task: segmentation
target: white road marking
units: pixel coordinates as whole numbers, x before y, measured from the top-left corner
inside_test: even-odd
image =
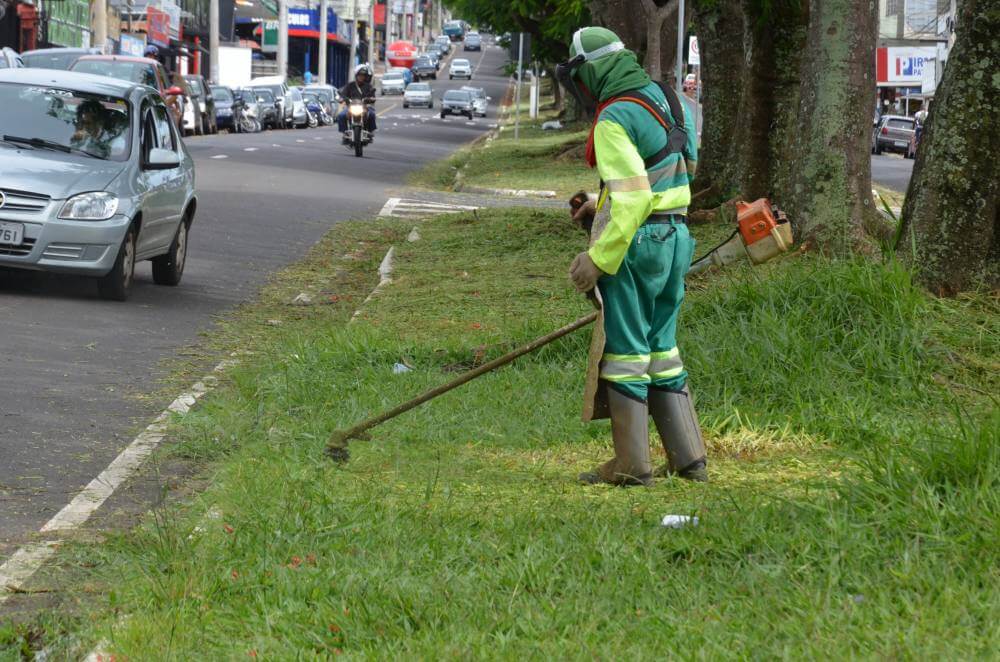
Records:
[[[281,147],[281,145],[280,144],[272,143],[271,147]]]
[[[256,147],[248,147],[243,150],[247,152],[252,152],[257,151],[260,149]]]
[[[442,203],[412,199],[390,198],[379,213],[379,217],[399,217],[428,216],[474,210],[480,208],[476,206]]]
[[[307,142],[303,139],[296,139],[296,143],[304,143]]]
[[[314,137],[313,140],[316,141],[322,141],[323,139],[323,137]]]
[[[77,528],[86,522],[126,480],[132,477],[165,437],[168,420],[174,414],[185,414],[201,397],[215,386],[218,374],[234,364],[234,360],[224,360],[215,367],[213,372],[191,386],[189,390],[181,394],[94,479],[40,529],[39,533],[64,532]],[[0,567],[0,604],[20,589],[55,552],[60,541],[51,540],[24,544]]]
[[[214,155],[209,158],[213,159],[225,159],[229,156],[222,154],[218,155]]]
[[[0,605],[23,587],[24,583],[53,555],[56,550],[57,543],[53,542],[29,543],[19,549],[4,563],[0,567]]]

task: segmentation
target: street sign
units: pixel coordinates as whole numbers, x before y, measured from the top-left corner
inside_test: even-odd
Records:
[[[688,60],[688,64],[692,66],[700,66],[700,54],[698,44],[697,36],[689,36]]]
[[[277,53],[278,45],[279,22],[276,20],[263,21],[261,47],[261,51],[267,53]]]

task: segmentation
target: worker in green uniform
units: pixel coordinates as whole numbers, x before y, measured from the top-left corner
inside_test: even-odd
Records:
[[[676,341],[677,316],[684,297],[684,279],[695,247],[685,222],[697,157],[697,139],[690,114],[671,89],[652,81],[614,32],[589,26],[575,33],[568,62],[558,66],[558,78],[580,101],[592,108],[596,120],[587,146],[588,163],[597,169],[602,180],[601,195],[578,212],[577,218],[595,213],[589,250],[577,255],[570,266],[570,279],[581,293],[597,289],[603,308],[604,351],[599,353],[598,382],[612,426],[615,457],[579,478],[586,483],[604,482],[620,485],[650,485],[654,475],[672,474],[696,481],[707,481],[706,452],[687,386],[687,376]],[[667,464],[654,472],[650,461],[648,420],[651,414],[667,455]]]

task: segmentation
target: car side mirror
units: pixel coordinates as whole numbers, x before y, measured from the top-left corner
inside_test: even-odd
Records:
[[[176,168],[180,166],[180,157],[175,151],[159,148],[152,148],[146,160],[145,168],[151,170],[162,170]]]
[[[171,96],[182,96],[184,93],[182,89],[178,86],[172,86],[166,90],[166,95]]]

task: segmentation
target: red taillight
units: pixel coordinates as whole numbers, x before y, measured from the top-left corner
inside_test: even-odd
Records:
[[[881,132],[882,135],[888,135],[888,128],[886,127],[882,127]]]

